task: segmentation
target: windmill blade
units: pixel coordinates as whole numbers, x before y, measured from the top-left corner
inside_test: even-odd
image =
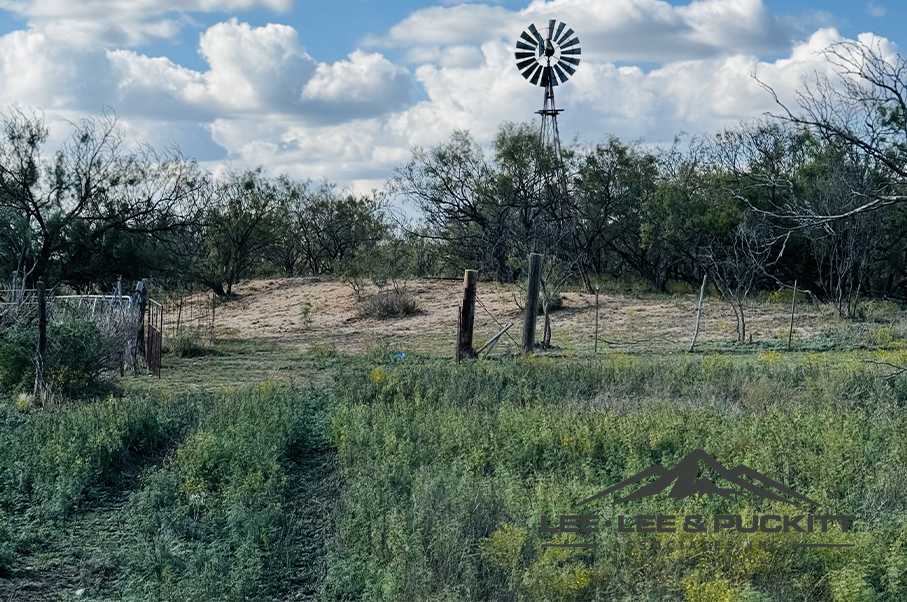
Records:
[[[530,51],[534,53],[538,47],[531,38],[527,35],[526,38],[530,40],[534,44],[530,45],[520,41],[517,41],[516,47],[521,50]]]
[[[544,40],[536,28],[534,24],[531,24],[528,29],[537,40],[540,47],[540,51],[543,51],[545,45]]]
[[[563,63],[563,58],[560,62],[559,60],[558,66],[572,76],[575,72],[575,69],[568,64],[564,62]]]
[[[572,49],[563,50],[561,51],[561,55],[580,55],[581,53],[581,49],[579,48],[570,48]]]
[[[555,41],[559,44],[564,40],[568,39],[574,32],[574,30],[572,29],[568,29],[566,33],[565,33]]]
[[[536,68],[537,67],[535,72],[530,80],[530,83],[534,85],[538,85],[539,77],[542,74],[543,70],[541,66],[537,64]]]
[[[552,39],[556,22],[556,20],[549,20],[548,35],[548,40]]]
[[[561,33],[565,27],[565,23],[561,22],[556,31],[553,37],[555,41],[556,42],[559,37],[560,37]]]
[[[530,66],[524,70],[521,73],[525,79],[529,80],[535,71],[536,71],[541,67],[536,63]]]
[[[515,58],[519,61],[530,57],[534,59],[536,55],[535,54],[534,52],[516,52],[515,54]]]
[[[560,45],[562,50],[576,45],[579,44],[579,39],[580,38],[576,37],[571,40],[567,42]]]
[[[533,54],[529,59],[517,63],[517,68],[522,71],[530,66],[530,65],[537,64],[537,61]]]
[[[573,65],[577,65],[580,63],[580,59],[575,58],[567,56],[561,56],[559,60],[562,62],[566,62],[571,64]]]
[[[562,83],[566,82],[569,76],[564,73],[561,69],[559,65],[554,65],[552,68],[560,79],[561,83]]]
[[[529,47],[523,49],[531,50],[535,51],[538,46],[538,41],[527,33],[526,31],[521,33],[520,37],[525,40],[529,43]],[[520,47],[520,42],[518,42],[517,46]]]

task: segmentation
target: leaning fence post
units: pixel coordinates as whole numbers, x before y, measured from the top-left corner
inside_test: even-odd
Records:
[[[538,308],[538,303],[543,255],[536,253],[531,253],[529,259],[530,264],[528,285],[523,334],[523,352],[530,353],[534,350],[536,325]]]

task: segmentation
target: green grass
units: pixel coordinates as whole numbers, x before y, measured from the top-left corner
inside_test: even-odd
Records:
[[[178,359],[178,369],[201,377],[189,388],[176,377],[171,384],[146,376],[126,381],[122,396],[69,402],[56,411],[20,410],[10,401],[0,404],[0,577],[0,599],[42,599],[63,594],[89,600],[187,600],[282,599],[293,586],[313,592],[324,571],[322,550],[330,513],[313,513],[311,508],[330,508],[337,485],[328,486],[333,474],[325,413],[332,393],[327,389],[304,384],[317,367],[325,368],[337,358],[326,352],[305,356],[241,342],[221,346],[207,371],[192,371],[193,358]],[[287,362],[294,377],[246,385],[250,369],[268,369],[268,363],[278,357]],[[245,372],[223,374],[235,363]]]
[[[769,346],[735,347],[731,353],[639,355],[614,353],[582,357],[544,356],[454,363],[407,352],[406,360],[392,360],[396,348],[383,343],[356,357],[319,345],[303,353],[260,341],[218,341],[212,353],[201,357],[166,356],[162,380],[146,375],[123,380],[118,396],[69,402],[55,411],[19,409],[9,397],[0,404],[0,574],[0,600],[49,598],[101,600],[614,600],[894,602],[907,598],[907,455],[907,380],[880,378],[890,370],[865,359],[907,364],[907,353],[894,340],[886,349],[783,352]],[[668,570],[647,557],[601,547],[593,551],[541,548],[540,515],[569,513],[571,503],[658,462],[670,466],[698,446],[729,467],[741,462],[821,502],[822,513],[856,514],[855,548],[758,555],[751,566],[724,568],[728,553]],[[790,513],[775,506],[714,500],[671,502],[663,495],[617,509],[604,500],[592,510],[606,519],[615,514]],[[609,530],[596,540],[608,545],[617,535]]]
[[[478,362],[456,367],[431,361],[375,366],[368,375],[348,375],[332,424],[344,485],[339,536],[345,545],[332,561],[326,584],[327,599],[398,600],[902,600],[907,593],[907,477],[901,468],[907,461],[904,384],[879,380],[869,366],[854,362],[828,362],[816,353],[791,362],[767,356],[742,360],[726,356],[651,358],[616,355],[596,364],[537,358],[515,363]],[[614,531],[602,533],[597,550],[541,548],[540,517],[571,513],[571,504],[658,462],[671,466],[699,446],[730,467],[741,462],[819,501],[824,514],[856,514],[855,548],[803,550],[759,557],[751,567],[724,569],[727,553],[668,570],[644,556],[632,567],[633,553],[613,550]],[[768,503],[734,503],[721,499],[672,502],[662,496],[615,508],[605,501],[594,510],[605,519],[621,514],[684,514],[791,513]]]
[[[198,357],[181,357],[175,354],[164,354],[160,379],[144,372],[140,377],[123,380],[122,385],[126,393],[150,393],[158,395],[167,395],[180,391],[223,391],[234,387],[251,385],[268,380],[275,380],[298,384],[326,384],[331,377],[327,369],[344,358],[321,345],[308,353],[279,345],[272,341],[261,339],[218,339],[209,354]]]

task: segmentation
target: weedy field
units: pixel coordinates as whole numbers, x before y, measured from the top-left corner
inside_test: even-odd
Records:
[[[57,403],[52,409],[33,408],[25,397],[5,393],[0,404],[0,600],[156,600],[580,601],[901,601],[907,598],[907,384],[896,368],[907,363],[907,318],[892,304],[867,304],[862,321],[839,321],[830,308],[803,304],[793,352],[787,352],[788,300],[753,302],[754,343],[735,343],[719,300],[708,300],[700,352],[685,354],[696,299],[690,291],[671,296],[614,292],[601,296],[600,354],[591,354],[594,296],[565,293],[564,308],[553,314],[555,350],[525,358],[503,351],[488,359],[453,364],[450,311],[460,287],[455,283],[418,284],[422,316],[384,321],[348,317],[342,287],[303,280],[286,289],[280,306],[299,313],[303,297],[316,309],[298,324],[275,313],[280,284],[265,280],[239,287],[239,299],[218,309],[223,329],[214,348],[194,357],[165,354],[161,380],[144,375],[122,379],[103,395]],[[846,548],[793,548],[745,554],[740,548],[700,554],[670,565],[647,553],[614,548],[619,533],[542,534],[539,518],[570,513],[572,504],[657,463],[671,467],[695,448],[706,449],[728,467],[744,464],[819,502],[822,514],[857,516],[849,533],[780,533],[774,540],[789,544],[831,541],[857,544]],[[664,494],[618,506],[603,498],[594,509],[605,520],[624,514],[789,514],[794,511],[770,500],[670,499]],[[519,317],[510,290],[478,289],[491,315],[503,322]],[[662,543],[700,539],[687,533],[652,535]],[[541,547],[546,543],[579,543],[600,542],[595,549]],[[723,539],[743,543],[747,535],[729,532]],[[492,318],[477,332],[490,337]]]

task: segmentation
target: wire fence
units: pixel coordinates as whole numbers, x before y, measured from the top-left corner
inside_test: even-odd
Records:
[[[46,330],[52,332],[47,341],[48,349],[60,356],[87,352],[76,347],[70,348],[73,343],[73,332],[81,325],[90,324],[96,336],[93,340],[100,349],[92,349],[91,353],[97,360],[99,370],[106,372],[123,372],[126,368],[135,369],[139,340],[138,334],[144,318],[138,298],[124,295],[57,295],[50,289],[44,296],[44,311]],[[41,306],[38,289],[28,289],[6,283],[0,285],[0,338],[15,330],[25,330],[35,329],[43,332],[40,322]]]
[[[162,316],[161,329],[164,340],[177,345],[189,340],[197,344],[205,346],[213,345],[215,339],[216,325],[216,301],[213,293],[184,292],[176,291],[161,297],[161,306]]]

